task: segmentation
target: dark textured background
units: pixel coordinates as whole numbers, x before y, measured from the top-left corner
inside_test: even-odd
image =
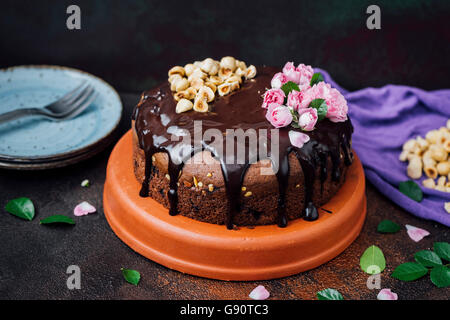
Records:
[[[341,255],[316,269],[285,278],[267,281],[231,282],[206,279],[192,276],[168,269],[135,253],[116,236],[109,226],[104,215],[102,203],[103,184],[105,180],[106,166],[111,148],[88,160],[71,167],[40,172],[21,172],[0,170],[0,206],[4,205],[7,200],[22,196],[31,197],[36,207],[36,215],[33,221],[25,221],[9,214],[0,208],[0,299],[231,299],[248,299],[248,294],[258,285],[262,284],[269,290],[272,299],[316,299],[316,292],[328,288],[334,288],[340,291],[346,299],[364,299],[375,300],[378,290],[369,290],[366,285],[368,277],[359,267],[359,258],[369,246],[376,245],[382,249],[386,259],[386,268],[381,275],[381,286],[396,292],[401,300],[418,299],[435,299],[450,300],[450,288],[439,289],[432,284],[428,276],[413,282],[404,282],[394,279],[390,276],[396,266],[402,263],[414,260],[414,253],[420,250],[432,248],[435,241],[450,241],[450,228],[414,217],[385,198],[371,185],[367,185],[367,217],[360,235]],[[409,224],[428,230],[431,234],[417,244],[409,238],[404,227],[398,233],[383,235],[375,230],[382,219],[390,219],[402,225]],[[39,225],[39,220],[54,214],[63,214],[74,218],[76,226],[49,226]],[[129,129],[129,118],[138,95],[121,95],[124,105],[124,118],[119,127],[120,135]],[[78,265],[81,270],[81,290],[68,290],[66,286],[68,265]],[[73,217],[73,208],[81,201],[87,201],[97,207],[98,213],[82,217]],[[120,271],[121,267],[139,270],[142,276],[140,284],[136,287],[125,282]],[[87,177],[93,185],[89,188],[82,188],[79,183]]]
[[[165,80],[167,71],[171,66],[209,57],[219,58],[224,55],[232,55],[251,64],[283,65],[288,59],[327,69],[338,82],[349,89],[383,85],[388,82],[411,85],[431,89],[449,87],[450,55],[450,1],[409,0],[357,1],[344,0],[314,1],[247,0],[207,1],[82,0],[39,0],[2,0],[0,12],[0,67],[22,64],[56,64],[80,68],[106,79],[120,91],[138,92],[149,88],[159,81]],[[69,31],[66,27],[66,7],[71,4],[80,5],[82,13],[82,31]],[[366,26],[366,8],[371,4],[379,4],[382,14],[382,30],[368,30]]]
[[[450,30],[449,25],[450,1],[342,1],[201,1],[112,1],[89,0],[84,1],[8,0],[0,2],[0,67],[27,64],[56,64],[79,68],[104,78],[122,92],[140,92],[165,79],[168,67],[208,57],[219,58],[224,55],[232,55],[253,64],[283,65],[288,59],[327,69],[338,82],[350,89],[394,83],[406,84],[431,89],[450,87]],[[117,238],[106,223],[102,207],[102,194],[106,165],[111,147],[93,158],[68,168],[38,172],[21,172],[0,170],[0,207],[13,197],[28,196],[33,200],[38,211],[33,222],[22,221],[0,209],[0,299],[246,299],[250,291],[259,284],[266,286],[274,299],[315,299],[315,292],[328,287],[336,288],[348,299],[375,299],[377,292],[366,288],[367,275],[359,269],[359,258],[367,247],[374,244],[383,249],[388,267],[382,274],[382,285],[398,293],[400,299],[450,299],[450,289],[437,289],[427,277],[410,283],[395,280],[389,276],[397,265],[412,260],[415,252],[432,247],[433,241],[448,241],[450,229],[436,223],[415,218],[385,198],[371,186],[367,187],[368,206],[367,219],[360,237],[340,256],[314,270],[278,280],[251,282],[225,282],[198,278],[167,269],[135,253]],[[73,206],[86,199],[97,207],[99,213],[75,219],[78,225],[72,227],[48,227],[39,225],[39,220],[53,214],[72,215]],[[405,229],[394,235],[382,235],[376,232],[376,225],[386,217],[403,225],[407,223],[430,230],[431,235],[417,244],[406,235]],[[66,7],[77,3],[82,9],[82,31],[66,30]],[[366,30],[366,7],[374,3],[380,5],[382,12],[382,30]],[[72,264],[80,265],[82,273],[82,290],[69,291],[66,287],[66,268]],[[122,94],[125,110],[119,131],[123,133],[129,129],[129,116],[139,96]],[[121,267],[137,269],[143,274],[139,287],[125,283],[120,272]],[[92,187],[86,190],[78,185],[85,178],[91,179]]]

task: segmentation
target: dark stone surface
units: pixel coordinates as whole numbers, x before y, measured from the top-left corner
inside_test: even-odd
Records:
[[[407,261],[413,261],[413,254],[422,249],[431,248],[434,241],[450,241],[450,228],[414,217],[387,200],[369,184],[367,188],[368,208],[367,219],[360,237],[342,254],[319,268],[298,275],[276,280],[252,282],[225,282],[199,278],[167,269],[135,253],[117,238],[107,224],[102,208],[102,194],[106,165],[111,148],[93,158],[68,168],[39,172],[0,171],[0,298],[7,299],[246,299],[251,290],[260,283],[267,287],[273,299],[314,299],[317,291],[330,287],[338,289],[346,299],[376,299],[377,290],[370,291],[366,286],[367,276],[359,267],[359,258],[366,248],[374,244],[383,249],[388,266],[381,276],[383,288],[390,288],[399,295],[399,299],[450,299],[450,289],[437,289],[427,277],[410,283],[402,282],[389,277],[395,266]],[[53,214],[61,214],[72,216],[75,205],[85,200],[97,207],[98,213],[83,217],[75,217],[77,224],[72,227],[39,225],[39,220]],[[377,223],[386,217],[400,224],[411,224],[429,230],[432,234],[417,244],[407,236],[405,229],[394,235],[383,235],[376,232]],[[7,201],[20,196],[26,196],[32,199],[37,209],[36,217],[30,222],[19,219],[5,212],[3,208]],[[82,275],[81,290],[68,290],[66,286],[66,268],[74,264],[80,266]],[[131,110],[138,97],[134,95],[122,95],[125,107],[124,118],[121,124],[121,133],[128,129]],[[141,283],[136,287],[125,282],[120,271],[121,267],[139,270],[142,276]],[[92,182],[91,188],[80,188],[80,182],[87,178]]]
[[[407,0],[352,1],[332,0],[322,1],[308,0],[288,1],[284,0],[206,1],[92,0],[60,1],[2,0],[0,7],[0,67],[22,64],[56,64],[80,68],[102,77],[122,92],[138,92],[149,88],[166,78],[167,71],[172,66],[210,57],[219,58],[228,54],[255,65],[283,65],[288,59],[327,69],[339,84],[349,89],[354,89],[391,83],[410,85],[431,89],[449,87],[450,55],[450,1]],[[81,31],[69,31],[66,27],[66,8],[73,3],[79,5],[82,13]],[[367,7],[375,3],[380,6],[382,18],[381,30],[366,29]]]

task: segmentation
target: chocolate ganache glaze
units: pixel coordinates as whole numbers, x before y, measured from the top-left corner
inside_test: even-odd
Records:
[[[168,82],[144,93],[133,113],[133,117],[140,147],[145,152],[145,176],[140,195],[146,197],[149,193],[149,182],[152,170],[152,156],[156,153],[163,152],[168,155],[168,172],[170,176],[170,188],[167,195],[170,206],[169,215],[176,215],[178,201],[177,184],[186,156],[180,156],[180,141],[174,141],[173,136],[182,136],[181,130],[187,130],[191,137],[190,142],[181,149],[190,157],[199,151],[208,150],[220,162],[229,204],[226,223],[228,229],[233,229],[233,215],[240,210],[240,193],[245,173],[250,164],[260,160],[260,148],[267,148],[267,156],[278,169],[276,173],[279,187],[278,206],[278,225],[284,228],[287,224],[285,199],[289,170],[288,155],[293,152],[298,160],[304,173],[305,203],[303,218],[309,222],[318,219],[318,213],[312,201],[313,184],[316,177],[316,168],[320,168],[320,180],[322,184],[330,173],[333,181],[339,181],[341,173],[339,169],[341,150],[343,151],[345,165],[351,165],[353,157],[350,144],[353,129],[350,119],[344,122],[335,123],[325,119],[318,123],[313,131],[305,132],[311,139],[301,148],[293,147],[287,134],[291,130],[299,130],[290,126],[278,129],[279,143],[275,145],[279,152],[272,152],[272,143],[258,143],[257,151],[251,149],[247,138],[238,148],[245,144],[245,163],[235,163],[238,161],[226,161],[227,129],[254,129],[259,138],[260,132],[267,132],[270,140],[270,131],[275,128],[265,119],[265,111],[262,107],[262,95],[270,85],[273,75],[281,70],[277,68],[264,66],[257,68],[258,74],[255,79],[244,82],[240,90],[223,97],[217,97],[211,105],[210,112],[204,113],[190,111],[178,114],[175,112],[177,103],[174,99]],[[203,133],[209,129],[218,129],[225,138],[221,144],[203,140]],[[201,133],[197,132],[202,141],[195,141],[194,121],[201,121]],[[332,173],[327,172],[327,161],[329,157],[332,162]]]

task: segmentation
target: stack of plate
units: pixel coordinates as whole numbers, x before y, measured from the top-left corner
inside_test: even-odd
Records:
[[[0,113],[22,108],[42,107],[60,98],[85,81],[93,86],[98,95],[95,101],[85,110],[75,118],[58,122],[38,117],[27,117],[0,124],[0,168],[23,169],[31,170],[61,167],[81,161],[90,157],[105,149],[114,139],[114,133],[119,123],[122,113],[122,104],[118,94],[112,87],[102,80],[90,74],[74,69],[52,66],[21,66],[0,70]]]

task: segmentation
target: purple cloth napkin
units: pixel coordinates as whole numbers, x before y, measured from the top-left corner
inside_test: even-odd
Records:
[[[322,72],[326,82],[340,91],[347,100],[349,108],[349,114],[354,127],[354,133],[352,137],[353,147],[362,162],[367,179],[384,195],[409,212],[421,218],[436,221],[450,227],[450,214],[445,211],[444,202],[450,202],[450,194],[422,187],[421,181],[425,178],[416,181],[420,186],[424,194],[423,200],[419,203],[402,194],[398,189],[399,183],[410,179],[406,174],[407,163],[400,162],[399,158],[404,142],[419,135],[423,137],[429,131],[446,125],[446,121],[450,118],[450,90],[425,91],[417,88],[397,85],[387,85],[381,88],[366,88],[358,91],[350,92],[340,87],[330,76],[326,71],[317,68],[315,72]]]

